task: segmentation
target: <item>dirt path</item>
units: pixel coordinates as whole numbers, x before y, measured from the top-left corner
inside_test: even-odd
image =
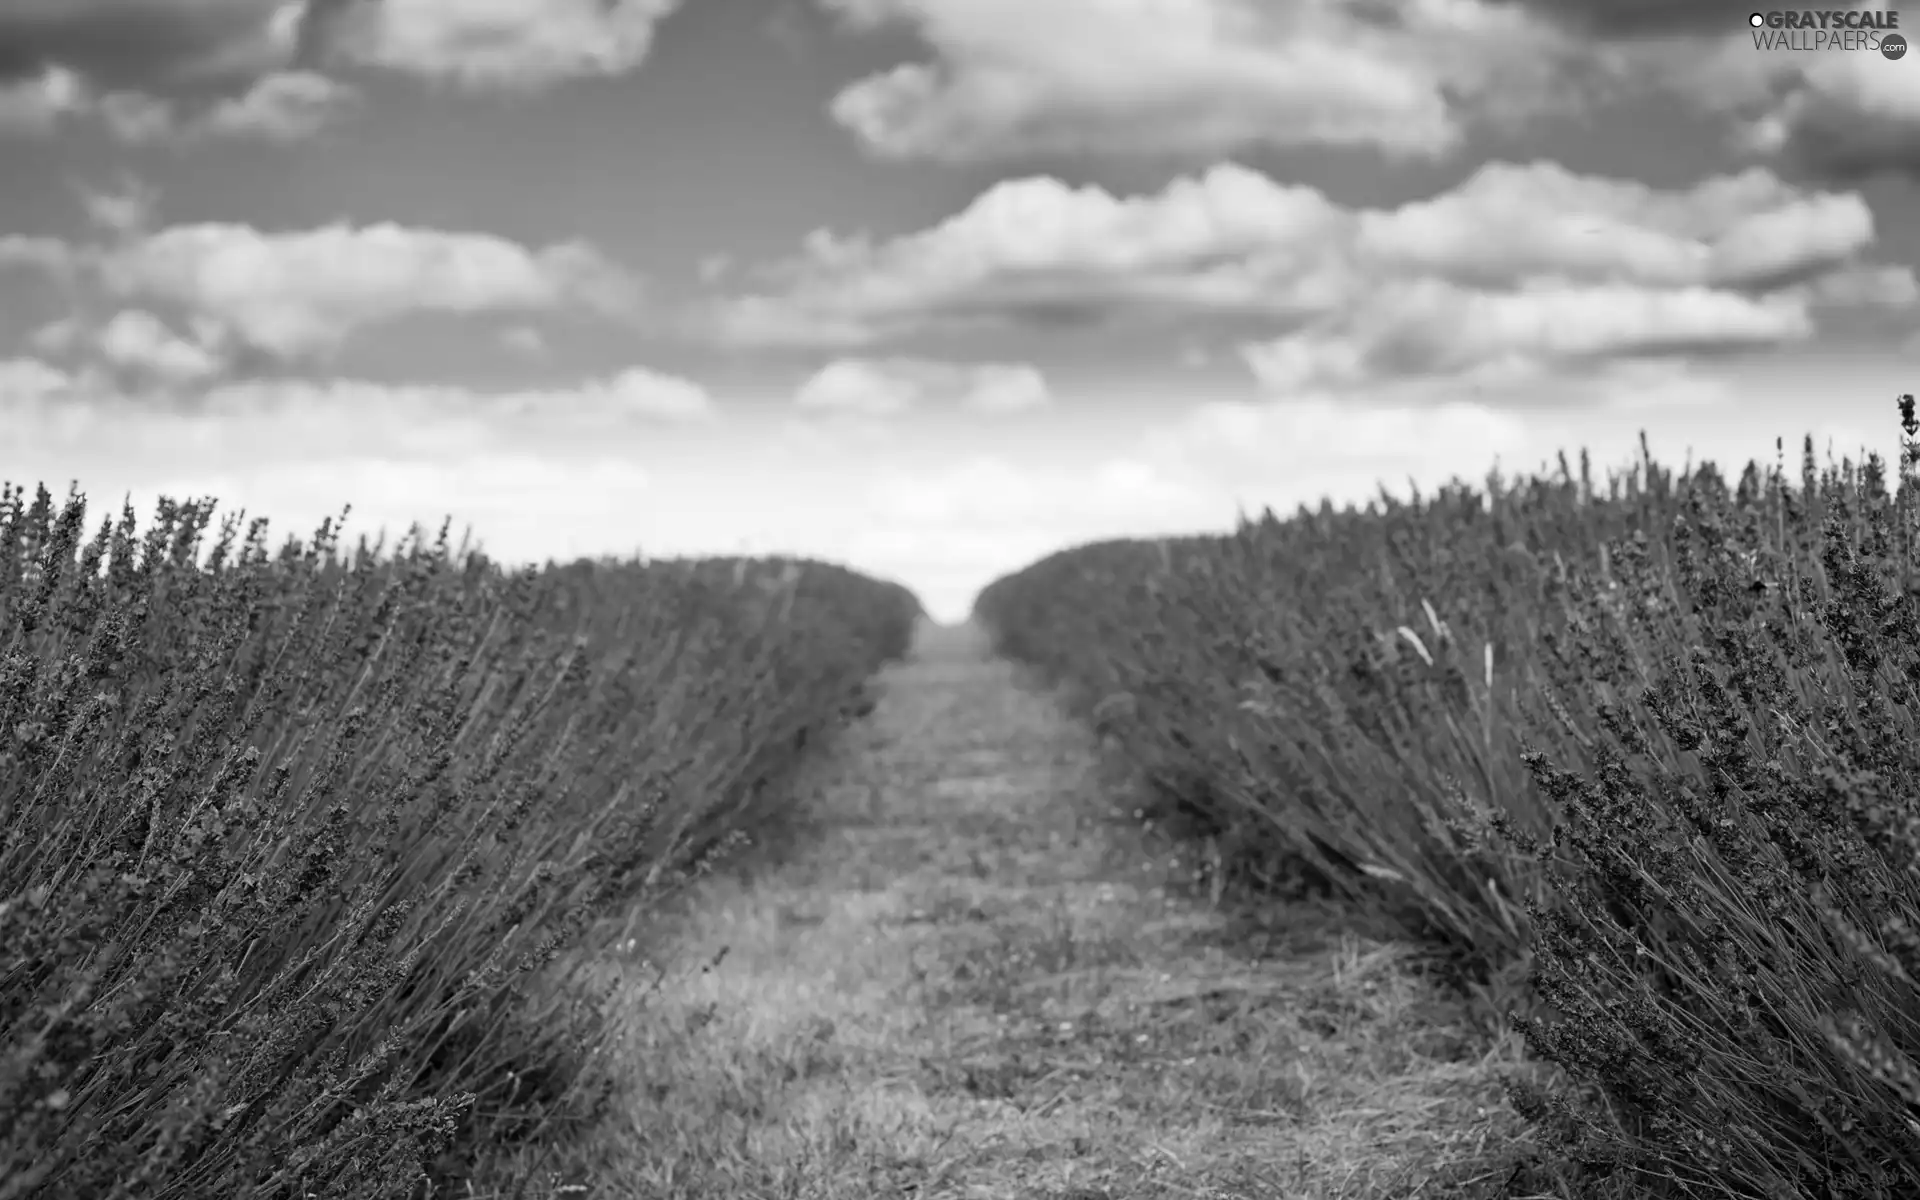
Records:
[[[1380,1197],[1509,1194],[1518,1121],[1505,1111],[1495,1073],[1517,1047],[1467,1031],[1460,1013],[1405,969],[1401,949],[1344,935],[1330,918],[1302,909],[1255,924],[1194,897],[1173,854],[1123,818],[1096,772],[1093,739],[965,630],[931,630],[912,661],[889,670],[878,706],[821,772],[814,834],[791,861],[753,877],[704,880],[671,935],[670,977],[633,1006],[628,1051],[636,1092],[568,1174],[604,1197],[1071,1200],[1219,1197]],[[638,995],[658,974],[631,958],[618,964]]]

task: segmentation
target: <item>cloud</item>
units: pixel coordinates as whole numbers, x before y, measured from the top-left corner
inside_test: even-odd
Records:
[[[1224,164],[1195,177],[1178,178],[1156,195],[1118,197],[1096,186],[1073,188],[1047,175],[1005,180],[984,191],[960,212],[929,229],[877,243],[864,235],[843,238],[823,229],[807,235],[802,255],[759,272],[780,289],[730,299],[715,313],[714,329],[723,340],[752,344],[859,344],[925,326],[1052,318],[1068,312],[1096,321],[1121,310],[1162,308],[1273,313],[1314,311],[1338,299],[1345,282],[1340,261],[1328,249],[1349,239],[1352,217],[1310,187],[1283,185],[1240,165]]]
[[[72,271],[75,265],[72,248],[58,239],[15,234],[0,234],[0,268],[13,267],[33,269],[55,277],[64,277]]]
[[[502,344],[515,353],[530,358],[537,358],[545,355],[548,348],[544,335],[535,327],[524,325],[517,325],[504,330],[499,335]]]
[[[1856,180],[1886,169],[1920,179],[1920,74],[1891,65],[1875,52],[1847,52],[1821,55],[1794,54],[1796,71],[1783,83],[1775,80],[1770,103],[1744,129],[1752,148],[1781,158],[1802,170],[1830,178]],[[1746,98],[1736,91],[1727,98],[1736,104]]]
[[[1488,165],[1449,191],[1387,209],[1345,209],[1310,187],[1283,184],[1235,163],[1174,180],[1157,193],[1123,197],[1043,176],[1003,181],[935,227],[883,241],[814,231],[798,257],[759,270],[768,290],[720,302],[709,328],[720,340],[743,344],[863,345],[922,331],[1056,323],[1064,313],[1085,324],[1228,317],[1286,332],[1254,349],[1251,357],[1270,380],[1310,388],[1383,374],[1474,370],[1520,359],[1563,360],[1765,347],[1807,337],[1815,304],[1900,303],[1910,272],[1864,262],[1876,234],[1871,211],[1857,194],[1805,191],[1757,168],[1673,190],[1584,175],[1544,162]]]
[[[1886,170],[1911,176],[1920,171],[1920,77],[1887,62],[1872,45],[1856,50],[1812,51],[1764,47],[1747,21],[1754,7],[1731,0],[1692,0],[1618,3],[1613,0],[1516,0],[1534,15],[1566,30],[1581,43],[1591,73],[1608,81],[1588,94],[1661,96],[1725,123],[1732,148],[1772,160],[1795,174],[1848,182]],[[1887,2],[1839,4],[1844,11],[1886,12]]]
[[[962,161],[1070,153],[1215,159],[1256,147],[1357,146],[1399,158],[1436,158],[1456,153],[1475,126],[1506,130],[1654,92],[1726,121],[1739,144],[1801,170],[1844,181],[1882,170],[1920,172],[1920,79],[1869,52],[1817,54],[1756,48],[1747,4],[1728,0],[1415,0],[1389,5],[1372,0],[1297,0],[1284,5],[1245,0],[1058,0],[1040,7],[1009,0],[823,0],[853,28],[910,27],[929,49],[926,61],[904,63],[851,84],[830,105],[834,117],[877,155]],[[1840,7],[1885,12],[1887,2]]]
[[[547,432],[588,436],[625,427],[704,422],[716,413],[710,394],[694,381],[634,366],[605,377],[560,386],[491,391],[436,384],[392,384],[346,379],[317,380],[275,379],[234,381],[201,392],[188,411],[198,419],[218,420],[233,425],[268,422],[281,429],[296,421],[306,429],[300,440],[310,447],[337,440],[343,449],[374,441],[435,452],[450,432],[452,441],[490,438],[510,442],[536,426]],[[580,443],[581,449],[594,450],[590,441]]]
[[[1751,0],[1517,0],[1521,7],[1586,34],[1606,38],[1629,39],[1680,34],[1722,34],[1746,29],[1749,15],[1755,10]],[[1843,3],[1837,7],[1852,8],[1863,5]]]
[[[991,363],[955,364],[903,358],[881,360],[843,359],[832,361],[803,383],[794,396],[795,406],[803,411],[870,417],[892,417],[930,402],[986,413],[1012,413],[1045,406],[1052,401],[1044,376],[1031,365]]]
[[[282,144],[301,142],[362,109],[363,98],[355,88],[310,71],[286,71],[263,75],[241,93],[193,109],[139,92],[114,92],[101,97],[97,107],[109,130],[122,142],[133,144],[160,143],[190,144],[213,138],[251,139]]]
[[[620,75],[638,66],[650,51],[656,24],[677,7],[677,0],[379,0],[316,0],[309,27],[325,61],[342,61],[414,75],[471,89],[533,90],[574,78]]]
[[[82,185],[75,188],[82,212],[90,224],[105,232],[127,238],[146,229],[151,225],[159,194],[152,186],[129,174],[122,176],[117,187],[112,189],[95,188]]]
[[[0,359],[0,400],[21,407],[37,405],[63,394],[73,386],[74,380],[70,373],[38,359],[26,358]]]
[[[196,141],[219,136],[242,136],[290,143],[355,110],[359,95],[352,87],[300,67],[305,0],[274,3],[255,0],[19,0],[0,11],[0,130],[48,135],[67,117],[94,116],[122,142]]]
[[[208,378],[219,373],[224,365],[219,356],[201,345],[178,336],[152,313],[138,309],[127,309],[116,314],[96,335],[95,345],[108,364],[165,383],[180,384]]]
[[[47,68],[33,75],[10,79],[0,71],[0,134],[13,133],[44,135],[51,133],[63,118],[86,110],[90,103],[90,96],[80,78],[72,72],[58,68]]]
[[[0,81],[31,79],[52,71],[69,72],[103,88],[160,92],[237,77],[249,78],[286,65],[294,57],[302,7],[300,0],[274,4],[271,0],[13,0],[0,11]]]
[[[116,295],[160,298],[181,304],[248,346],[284,358],[328,353],[358,329],[420,313],[472,314],[573,308],[613,315],[632,310],[636,285],[625,272],[582,243],[558,244],[535,250],[490,234],[445,231],[382,224],[358,227],[336,224],[305,231],[268,233],[240,224],[204,223],[174,226],[134,238],[104,253],[99,263],[103,281]]]
[[[381,478],[419,481],[454,480],[448,488],[479,488],[486,475],[474,463],[523,462],[525,472],[498,480],[496,492],[522,488],[529,472],[556,491],[517,511],[505,500],[487,508],[489,529],[503,521],[531,530],[571,503],[560,491],[592,492],[601,476],[628,480],[634,459],[675,428],[708,422],[715,416],[710,396],[694,382],[636,367],[602,378],[507,392],[350,379],[177,380],[157,389],[150,374],[136,377],[90,364],[69,370],[42,359],[0,360],[0,421],[11,434],[0,447],[0,477],[75,476],[115,490],[198,477],[200,490],[242,504],[297,477],[318,512],[352,498],[353,472],[373,472]],[[436,504],[456,502],[454,491],[442,499],[424,486],[407,494]],[[582,503],[618,505],[611,493]]]
[[[1542,160],[1526,164],[1489,163],[1449,192],[1391,209],[1360,213],[1354,247],[1363,258],[1399,271],[1422,271],[1470,284],[1546,275],[1662,286],[1757,287],[1831,269],[1866,248],[1875,237],[1872,211],[1857,193],[1807,192],[1757,168],[1706,179],[1682,191],[1660,190],[1644,183],[1576,174],[1557,163]]]
[[[1048,152],[1224,154],[1251,146],[1364,145],[1399,156],[1432,157],[1456,148],[1468,120],[1495,94],[1508,112],[1541,108],[1573,83],[1554,63],[1566,57],[1564,37],[1520,8],[1471,0],[1413,0],[1391,8],[1348,0],[1306,0],[1281,6],[1238,0],[1057,0],[1038,6],[1014,0],[825,0],[854,27],[911,25],[932,51],[932,61],[899,65],[843,89],[831,105],[833,116],[878,154],[964,160]]]
[[[1804,302],[1788,297],[1753,298],[1699,287],[1655,290],[1629,285],[1528,285],[1512,292],[1488,293],[1433,279],[1391,285],[1302,332],[1247,347],[1244,355],[1258,378],[1271,389],[1295,391],[1351,386],[1387,375],[1428,378],[1523,362],[1692,353],[1746,347],[1765,347],[1810,336],[1813,327]]]
[[[570,391],[518,393],[510,401],[516,412],[548,418],[580,413],[600,422],[637,418],[679,423],[708,420],[716,411],[711,397],[703,387],[685,379],[637,367],[629,368],[609,378]]]

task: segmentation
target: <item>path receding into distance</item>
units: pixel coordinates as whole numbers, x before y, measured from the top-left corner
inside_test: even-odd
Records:
[[[1511,1195],[1518,1118],[1505,1110],[1495,1069],[1517,1058],[1517,1038],[1474,1035],[1459,1008],[1407,969],[1405,948],[1355,937],[1333,916],[1303,908],[1257,920],[1222,909],[1188,884],[1179,848],[1124,817],[1129,793],[1098,760],[1096,741],[1018,668],[992,658],[977,630],[926,627],[912,659],[883,674],[876,710],[848,732],[801,793],[815,824],[787,861],[745,875],[702,879],[666,933],[667,980],[632,953],[611,965],[634,981],[625,1066],[641,1084],[566,1173],[596,1197],[1121,1200]]]

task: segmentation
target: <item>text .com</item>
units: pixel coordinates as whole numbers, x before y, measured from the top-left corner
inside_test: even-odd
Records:
[[[1776,10],[1753,12],[1749,19],[1756,49],[1807,51],[1842,50],[1862,50],[1878,52],[1888,59],[1898,59],[1904,56],[1908,43],[1899,31],[1899,13],[1894,11],[1826,10]]]

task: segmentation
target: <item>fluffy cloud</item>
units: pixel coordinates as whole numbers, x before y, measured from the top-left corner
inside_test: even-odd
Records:
[[[19,0],[0,11],[0,130],[47,134],[68,116],[96,116],[122,141],[147,142],[233,134],[287,141],[307,135],[352,109],[357,95],[350,87],[298,68],[307,6],[305,0]]]
[[[1586,44],[1588,57],[1617,94],[1662,95],[1726,124],[1732,146],[1776,161],[1799,173],[1849,181],[1886,169],[1911,175],[1920,171],[1920,82],[1910,70],[1893,68],[1874,50],[1815,52],[1762,46],[1747,21],[1753,6],[1731,0],[1681,0],[1675,3],[1617,4],[1607,0],[1515,0],[1536,15],[1572,32]],[[1842,10],[1883,11],[1895,6],[1878,0],[1841,4]]]
[[[247,138],[279,143],[301,142],[361,109],[362,95],[352,87],[311,71],[283,71],[261,76],[243,92],[188,110],[173,102],[138,92],[114,92],[101,97],[97,106],[109,130],[124,143],[172,142],[187,143],[218,137]]]
[[[187,383],[217,375],[224,365],[217,355],[202,345],[178,336],[153,314],[144,310],[128,309],[117,313],[96,335],[96,346],[106,361],[116,367],[166,383]]]
[[[860,80],[835,97],[831,112],[870,150],[885,155],[968,160],[1069,152],[1214,158],[1254,146],[1352,145],[1400,157],[1451,154],[1473,124],[1523,125],[1533,119],[1656,92],[1721,119],[1749,149],[1840,179],[1880,170],[1920,171],[1920,80],[1870,53],[1767,52],[1753,45],[1749,4],[1726,0],[1621,3],[1616,0],[1304,0],[1279,6],[1251,0],[1060,0],[1041,6],[1007,0],[823,0],[855,27],[911,27],[931,55]],[[1885,11],[1886,0],[1843,7]]]
[[[1232,163],[1172,182],[1156,194],[1124,197],[1039,176],[1002,182],[935,227],[882,242],[816,231],[799,257],[760,272],[773,289],[725,302],[714,323],[720,338],[742,343],[861,344],[911,332],[991,323],[1106,322],[1129,316],[1238,318],[1289,331],[1248,351],[1259,372],[1278,386],[1315,389],[1385,375],[1515,368],[1526,363],[1760,347],[1807,337],[1815,304],[1911,302],[1912,272],[1862,263],[1874,239],[1873,215],[1858,195],[1801,190],[1760,169],[1711,178],[1683,191],[1580,175],[1548,162],[1489,165],[1450,191],[1389,209],[1343,209],[1312,188],[1284,184]]]
[[[955,364],[896,358],[883,360],[842,359],[829,363],[802,384],[795,395],[795,405],[804,411],[871,417],[894,416],[930,402],[986,413],[1012,413],[1045,406],[1052,401],[1044,376],[1030,365],[989,363]]]
[[[73,72],[58,68],[47,68],[34,75],[10,79],[0,72],[0,133],[21,133],[44,135],[52,132],[63,118],[84,111],[90,106],[91,97],[82,80]]]
[[[0,80],[44,77],[49,71],[70,72],[104,88],[161,91],[237,77],[249,78],[284,65],[295,57],[303,0],[274,3],[269,0],[13,0],[0,11]]]
[[[0,234],[0,267],[18,267],[31,268],[56,276],[67,274],[74,267],[74,258],[71,247],[57,239],[15,234]]]
[[[326,73],[338,67],[379,69],[474,88],[532,89],[577,77],[619,74],[638,66],[651,47],[654,25],[677,5],[674,0],[226,0],[16,0],[0,10],[0,132],[50,133],[68,116],[97,116],[114,136],[128,143],[189,142],[227,135],[293,143],[358,110],[358,90]]]
[[[704,422],[716,414],[711,395],[694,381],[635,366],[604,378],[581,381],[570,386],[484,392],[449,385],[387,384],[350,380],[258,380],[229,383],[202,393],[193,409],[201,416],[231,423],[272,421],[278,429],[295,420],[309,427],[308,436],[326,439],[329,428],[350,447],[365,438],[396,445],[434,446],[448,426],[512,441],[531,427],[589,436],[624,426]]]
[[[715,330],[724,340],[769,344],[859,344],[928,325],[957,325],[1025,318],[1036,323],[1066,319],[1102,319],[1122,310],[1176,308],[1224,312],[1307,313],[1339,301],[1347,283],[1345,265],[1334,250],[1349,239],[1353,218],[1310,187],[1285,185],[1230,163],[1195,178],[1176,179],[1157,195],[1117,197],[1096,186],[1074,188],[1047,176],[1005,180],[984,191],[962,211],[929,229],[877,243],[863,234],[844,238],[822,229],[807,236],[801,257],[764,269],[760,276],[780,289],[728,300],[716,315]]]
[[[377,4],[346,0],[316,0],[309,26],[323,56],[454,83],[468,88],[538,88],[570,78],[621,74],[637,66],[649,52],[656,24],[677,6],[677,0],[382,0]]]
[[[1781,296],[1758,299],[1699,287],[1659,290],[1629,285],[1528,285],[1510,293],[1478,291],[1436,280],[1393,284],[1302,332],[1247,347],[1245,357],[1263,383],[1278,390],[1294,391],[1353,386],[1386,375],[1421,377],[1458,376],[1482,369],[1506,369],[1512,364],[1767,346],[1808,336],[1813,329],[1804,301]]]
[[[0,447],[0,478],[76,477],[111,491],[178,486],[190,475],[201,480],[192,491],[259,507],[285,518],[290,510],[300,521],[343,502],[404,491],[410,503],[459,506],[461,494],[486,508],[482,526],[493,532],[504,522],[531,530],[572,503],[618,506],[618,494],[593,495],[600,478],[633,479],[635,456],[715,414],[710,396],[696,383],[640,368],[568,385],[510,391],[477,391],[453,386],[352,380],[259,379],[219,383],[179,379],[155,388],[153,345],[128,332],[146,323],[123,320],[107,328],[148,368],[130,387],[121,372],[87,364],[70,370],[39,359],[0,360],[0,419],[11,435]],[[482,496],[487,463],[521,463]],[[502,497],[534,490],[533,502],[516,507]],[[448,493],[413,487],[408,481],[445,483]],[[411,515],[436,520],[445,507]],[[555,490],[540,497],[529,478]]]
[[[581,412],[598,421],[617,421],[634,418],[680,423],[704,421],[715,415],[714,403],[706,390],[691,381],[642,368],[629,368],[603,381],[599,381],[565,393],[535,392],[516,395],[512,401],[518,411],[531,415],[556,415],[556,410]]]
[[[854,26],[910,25],[933,51],[933,61],[905,64],[855,83],[834,99],[831,112],[869,147],[886,155],[970,159],[1051,151],[1219,153],[1253,145],[1366,144],[1399,155],[1429,156],[1454,148],[1471,113],[1495,93],[1508,111],[1537,109],[1571,81],[1554,63],[1567,57],[1568,40],[1515,6],[1471,0],[1413,0],[1390,8],[1354,0],[1307,0],[1282,6],[1235,0],[1059,0],[1039,5],[1012,0],[825,0]]]
[[[568,242],[536,250],[490,234],[442,231],[383,224],[358,227],[337,224],[306,231],[269,233],[239,224],[207,223],[171,227],[133,238],[105,253],[99,264],[103,281],[117,295],[155,297],[183,305],[246,345],[281,357],[329,352],[359,328],[425,312],[467,314],[573,308],[611,314],[629,311],[635,296],[633,280],[586,245]]]
[[[1621,2],[1617,0],[1516,0],[1520,5],[1540,15],[1592,35],[1609,38],[1635,38],[1679,34],[1724,34],[1728,31],[1744,29],[1753,7],[1749,0],[1655,0],[1651,2]],[[1867,7],[1859,4],[1842,3],[1839,8]]]
[[[1876,53],[1842,53],[1819,55],[1794,54],[1794,69],[1783,84],[1775,80],[1771,101],[1747,127],[1748,142],[1757,150],[1785,158],[1803,169],[1842,179],[1860,178],[1882,169],[1897,170],[1920,179],[1920,73],[1892,68]]]
[[[41,360],[29,358],[0,359],[0,399],[19,409],[35,407],[64,394],[74,383],[69,373]]]
[[[521,325],[509,327],[499,334],[501,344],[515,353],[530,358],[537,358],[545,355],[548,349],[545,337],[538,329],[531,326]]]

